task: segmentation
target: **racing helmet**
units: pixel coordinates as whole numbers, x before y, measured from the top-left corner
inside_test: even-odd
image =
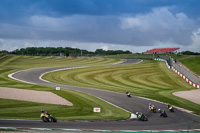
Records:
[[[41,109],[41,113],[44,113],[44,109]]]
[[[158,109],[158,112],[160,112],[160,109]]]

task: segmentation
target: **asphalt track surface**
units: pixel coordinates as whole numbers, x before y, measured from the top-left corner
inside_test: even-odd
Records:
[[[152,101],[148,99],[133,96],[129,98],[124,94],[108,91],[90,88],[79,87],[64,85],[53,83],[42,81],[39,77],[44,73],[55,70],[60,69],[67,68],[71,67],[55,67],[53,68],[42,68],[30,69],[18,72],[12,75],[14,78],[22,80],[31,83],[45,85],[49,86],[65,88],[74,90],[86,93],[100,98],[128,111],[133,113],[138,112],[142,112],[148,117],[148,121],[139,121],[135,119],[129,120],[107,121],[72,121],[74,122],[68,121],[59,121],[56,123],[45,123],[41,121],[27,120],[0,120],[0,127],[12,127],[35,128],[59,128],[76,129],[111,130],[173,130],[194,129],[200,129],[200,117],[186,112],[175,109],[175,112],[173,113],[166,111],[168,116],[167,118],[160,117],[158,113],[153,113],[149,112],[148,108],[148,104],[151,102],[153,104],[158,108],[166,110],[166,105],[160,102]],[[125,62],[120,64],[133,63],[138,63],[142,60],[134,59],[130,59]]]

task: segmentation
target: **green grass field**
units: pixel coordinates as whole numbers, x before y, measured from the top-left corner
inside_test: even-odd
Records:
[[[188,58],[181,60],[179,60],[180,62],[188,68],[195,73],[200,76],[200,56],[193,56],[195,57]]]
[[[170,56],[174,59],[177,59],[179,61],[188,68],[195,73],[200,76],[200,55],[172,55]]]
[[[35,68],[42,67],[48,67],[67,66],[74,66],[93,65],[97,65],[110,64],[122,61],[124,61],[124,59],[114,59],[108,58],[82,57],[74,57],[68,58],[70,57],[64,58],[66,57],[62,57],[40,56],[10,56],[0,60],[0,67],[8,68],[21,69]]]
[[[44,86],[24,83],[8,78],[8,74],[10,74],[19,70],[27,68],[45,67],[64,66],[92,65],[96,65],[109,64],[118,62],[123,60],[116,59],[96,58],[73,58],[51,57],[43,57],[21,56],[11,56],[0,60],[0,87],[6,87],[24,89],[36,90],[45,91],[49,91],[54,93],[72,102],[74,106],[66,106],[49,104],[45,104],[30,102],[16,100],[0,99],[0,118],[17,119],[39,119],[41,108],[46,110],[53,115],[59,120],[107,120],[122,119],[126,119],[130,117],[130,114],[92,96],[78,92],[70,90],[66,90],[62,89],[61,91],[55,91],[55,88]],[[93,113],[93,107],[100,107],[102,111],[101,113]]]
[[[101,89],[114,91],[118,92],[125,93],[126,90],[130,91],[133,95],[150,98],[167,103],[170,103],[177,106],[190,110],[195,111],[193,112],[200,115],[200,105],[191,102],[178,97],[172,95],[173,92],[180,91],[195,89],[195,88],[191,86],[187,83],[179,76],[169,69],[168,70],[164,62],[155,61],[151,60],[144,60],[142,63],[138,64],[125,65],[111,66],[102,66],[85,68],[77,69],[66,70],[49,73],[43,76],[44,79],[54,82],[62,84],[66,84],[76,86],[81,86]]]
[[[168,56],[172,57],[171,58],[179,60],[180,59],[189,58],[191,56],[189,55],[182,55],[172,54]]]

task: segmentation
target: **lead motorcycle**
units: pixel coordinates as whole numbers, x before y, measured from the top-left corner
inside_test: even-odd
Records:
[[[41,114],[40,118],[44,121],[42,122],[57,122],[57,119],[50,114],[48,113],[41,113]]]
[[[131,96],[130,92],[126,91],[126,93],[127,97],[131,97]]]

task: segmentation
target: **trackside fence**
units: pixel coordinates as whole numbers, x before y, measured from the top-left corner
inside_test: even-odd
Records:
[[[4,55],[0,57],[0,59],[2,59],[8,56],[9,55]]]
[[[159,58],[155,58],[155,60],[159,60],[163,61],[165,60],[167,62],[168,68],[172,69],[172,71],[176,72],[176,73],[189,83],[191,85],[197,88],[200,88],[200,78],[195,74],[188,69],[179,62],[178,62],[172,58],[168,56],[160,56]]]

